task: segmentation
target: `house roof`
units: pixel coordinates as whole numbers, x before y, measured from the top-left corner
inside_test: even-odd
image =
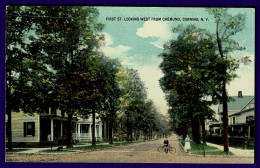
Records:
[[[231,96],[232,100],[231,99],[228,103],[228,111],[239,111],[243,109],[254,97],[255,96],[244,96],[240,97],[236,96]],[[221,103],[218,110],[222,111],[223,107]]]

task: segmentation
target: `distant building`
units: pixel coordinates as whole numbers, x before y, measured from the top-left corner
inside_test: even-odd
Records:
[[[231,99],[228,103],[228,118],[229,128],[228,126],[230,136],[241,136],[254,137],[255,135],[255,101],[254,96],[244,96],[242,95],[242,91],[238,91],[238,96],[231,96]],[[221,135],[223,130],[223,108],[222,104],[219,104],[218,108],[218,112],[217,112],[219,117],[218,121],[212,122],[210,123],[209,127],[209,131],[211,135],[212,135],[216,134]]]

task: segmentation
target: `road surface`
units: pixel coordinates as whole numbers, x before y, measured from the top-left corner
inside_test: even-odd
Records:
[[[200,155],[190,155],[184,152],[182,148],[177,140],[177,136],[174,134],[168,138],[170,145],[176,148],[176,153],[174,154],[159,153],[157,149],[159,146],[163,145],[163,139],[159,140],[150,141],[139,143],[135,143],[127,145],[116,146],[114,147],[96,151],[69,152],[65,153],[52,153],[20,154],[14,153],[6,154],[6,161],[9,162],[61,162],[94,163],[144,163],[218,163],[233,163],[237,164],[242,163],[254,163],[254,157],[223,156],[206,156],[204,157]]]

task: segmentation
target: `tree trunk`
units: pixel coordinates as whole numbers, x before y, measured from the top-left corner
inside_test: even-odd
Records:
[[[130,129],[129,116],[129,112],[127,110],[127,125],[126,123],[127,127],[127,141],[131,140],[130,139]]]
[[[93,119],[92,128],[92,146],[95,146],[96,145],[95,132],[95,110],[93,107],[92,112],[92,121]]]
[[[223,130],[224,146],[224,151],[227,152],[229,151],[228,138],[228,112],[227,101],[226,84],[225,78],[226,72],[226,65],[224,68],[224,74],[222,86],[222,95],[223,111]],[[222,56],[220,57],[224,59],[224,56],[222,50],[221,41],[219,37],[218,30],[218,23],[217,21],[216,28],[217,42],[220,55]]]
[[[6,111],[8,118],[6,129],[6,132],[8,140],[8,145],[7,145],[9,150],[12,150],[13,149],[12,142],[12,133],[11,122],[12,118],[11,109],[9,108],[5,109],[8,111]]]
[[[68,119],[67,132],[68,130],[67,135],[67,148],[72,148],[73,147],[72,142],[72,117],[74,112],[72,109],[68,114]]]
[[[130,140],[132,143],[133,139],[133,134],[131,130],[130,132]]]
[[[224,140],[224,151],[227,152],[229,151],[228,138],[228,116],[227,101],[226,88],[225,81],[223,81],[223,132],[224,138],[223,136]]]
[[[202,129],[203,141],[204,146],[206,143],[206,138],[205,125],[205,119],[202,117],[200,120],[201,122]]]
[[[200,128],[199,123],[197,117],[192,119],[192,124],[191,122],[192,126],[192,139],[195,143],[200,144]]]
[[[109,144],[113,144],[113,125],[110,121],[109,124]]]
[[[11,91],[9,86],[8,88],[7,79],[6,81],[6,101],[7,99],[6,113],[8,118],[6,128],[6,135],[8,139],[8,143],[7,145],[9,150],[12,150],[13,149],[12,142],[12,125],[11,127],[12,119],[12,115],[11,110],[12,112],[10,105],[11,107],[10,103],[10,99]],[[10,74],[10,73],[11,72],[7,73]]]
[[[185,139],[187,135],[188,131],[187,126],[183,126],[182,132],[182,136],[184,140]]]

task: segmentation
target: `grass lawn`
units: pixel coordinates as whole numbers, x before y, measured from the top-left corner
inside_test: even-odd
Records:
[[[223,151],[218,149],[218,148],[212,146],[200,144],[197,144],[192,141],[191,142],[191,149],[187,151],[189,152],[187,153],[194,154],[199,154],[204,155],[204,151],[205,151],[205,155],[233,155],[232,151],[227,153]],[[185,145],[185,141],[181,139],[179,139],[179,141],[182,145],[183,146]]]
[[[14,149],[12,150],[6,149],[6,152],[20,152],[25,151],[30,149],[24,148],[20,148],[18,149]]]

